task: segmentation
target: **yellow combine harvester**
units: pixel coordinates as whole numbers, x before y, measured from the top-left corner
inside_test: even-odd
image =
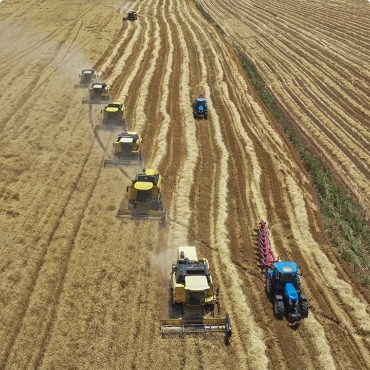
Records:
[[[103,115],[102,124],[104,126],[112,125],[114,126],[119,125],[123,125],[125,124],[124,115],[124,110],[125,110],[122,103],[117,102],[113,102],[106,105],[101,111],[102,115]]]
[[[75,87],[86,87],[98,78],[98,76],[97,72],[93,69],[82,69],[81,74],[80,72],[79,77],[80,81],[78,85],[75,85]]]
[[[84,100],[83,99],[82,104],[101,104],[109,101],[109,93],[110,89],[108,85],[104,82],[93,82],[90,88],[89,89],[89,100]]]
[[[220,314],[220,306],[219,291],[214,286],[210,272],[209,264],[207,259],[197,257],[196,248],[193,246],[180,246],[178,249],[178,260],[172,265],[171,280],[170,284],[171,290],[173,313],[176,311],[176,306],[180,307],[182,312],[181,317],[163,320],[160,323],[160,329],[162,337],[169,335],[176,335],[218,333],[223,333],[225,337],[225,343],[229,343],[230,338],[232,334],[231,322],[228,313],[225,317],[216,317],[215,312],[217,306],[217,316]]]
[[[141,166],[142,163],[141,150],[142,137],[136,132],[128,132],[119,134],[117,140],[113,145],[114,153],[114,159],[104,159],[104,166],[118,166],[120,165],[129,166],[137,163]]]
[[[166,225],[167,211],[163,209],[162,201],[161,188],[163,183],[162,180],[162,176],[154,169],[144,169],[142,173],[136,174],[132,182],[131,186],[127,186],[126,190],[129,196],[128,205],[128,209],[123,208],[125,202],[122,202],[121,206],[117,214],[117,217],[122,218],[126,217],[141,219],[158,219],[163,227]]]
[[[123,17],[123,21],[130,20],[130,21],[134,21],[138,19],[138,17],[136,11],[132,9],[130,9],[127,13],[126,17]]]

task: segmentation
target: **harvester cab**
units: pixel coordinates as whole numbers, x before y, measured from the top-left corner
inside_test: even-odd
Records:
[[[220,307],[219,290],[214,287],[213,281],[211,276],[209,264],[207,259],[197,257],[196,248],[193,246],[180,246],[178,249],[178,259],[172,266],[171,278],[170,282],[172,306],[174,312],[176,306],[181,306],[182,316],[176,318],[161,320],[160,327],[162,337],[168,334],[184,335],[189,334],[223,333],[225,336],[225,342],[228,343],[232,333],[230,319],[228,314],[224,317],[219,317],[220,313]],[[215,308],[217,307],[217,317],[215,317]]]
[[[156,169],[144,169],[142,172],[135,175],[131,185],[127,187],[126,192],[127,190],[129,196],[128,203],[128,209],[122,209],[123,201],[116,217],[122,218],[127,217],[139,219],[158,219],[162,227],[166,225],[167,211],[163,209],[161,189],[163,182],[161,176]]]
[[[196,98],[195,99],[193,103],[193,116],[194,118],[199,120],[202,119],[206,119],[207,121],[208,115],[208,105],[207,101],[202,94]]]
[[[82,103],[85,104],[101,104],[106,102],[109,101],[109,91],[110,89],[108,85],[104,82],[93,82],[90,88],[89,89],[89,93],[90,99],[88,100],[83,100]]]
[[[103,115],[102,124],[106,126],[112,125],[115,126],[119,125],[123,125],[125,124],[124,115],[124,110],[125,110],[122,103],[117,102],[113,102],[106,105],[101,111]]]
[[[98,78],[98,76],[97,72],[93,69],[82,69],[81,73],[79,75],[80,82],[79,85],[75,85],[75,87],[86,87],[89,85]]]
[[[131,9],[127,12],[127,16],[123,18],[124,22],[126,20],[134,21],[137,20],[138,17],[136,11],[132,9]]]
[[[266,291],[269,298],[274,303],[274,311],[276,318],[281,319],[286,315],[289,322],[297,322],[307,317],[309,308],[307,298],[306,296],[302,295],[300,283],[299,270],[298,264],[296,262],[288,261],[280,261],[274,263],[267,273],[266,282]]]
[[[142,165],[141,148],[142,139],[140,135],[136,132],[132,132],[128,132],[119,134],[117,140],[113,145],[114,153],[114,159],[105,159],[104,166],[118,166],[120,165],[129,166],[135,163]]]

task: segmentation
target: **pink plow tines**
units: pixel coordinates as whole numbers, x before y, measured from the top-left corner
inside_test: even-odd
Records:
[[[259,246],[261,258],[262,265],[266,268],[271,268],[271,267],[276,260],[276,259],[272,250],[271,247],[269,236],[269,231],[267,226],[267,222],[263,220],[262,219],[259,223],[259,232],[258,230],[259,238]]]

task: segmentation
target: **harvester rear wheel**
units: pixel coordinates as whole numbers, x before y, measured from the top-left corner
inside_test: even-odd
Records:
[[[275,315],[278,320],[282,320],[284,316],[285,309],[284,304],[284,302],[280,300],[275,300],[274,305],[274,311]]]

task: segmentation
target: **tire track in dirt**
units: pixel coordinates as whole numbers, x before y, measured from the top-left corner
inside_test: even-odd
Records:
[[[132,357],[129,355],[125,357],[125,361],[123,365],[125,367],[136,368],[135,364],[136,364],[137,360],[134,358],[138,356],[133,351],[132,356]],[[137,322],[135,317],[129,321],[133,324],[132,325],[131,327],[134,331],[133,334],[133,338],[136,338],[138,334],[137,328],[141,327],[142,329],[143,327],[141,320]],[[148,295],[146,291],[142,292],[136,293],[138,301],[141,301],[140,297],[142,296],[146,296]],[[148,320],[149,325],[152,327],[156,320]],[[127,338],[131,338],[131,335],[125,337]],[[152,330],[153,334],[157,332]],[[143,288],[146,284],[142,284]],[[145,76],[144,75],[144,79],[148,78]],[[145,311],[149,312],[149,309]],[[130,73],[136,73],[134,72],[136,71],[132,72]],[[150,79],[152,77],[150,76],[149,76]],[[147,332],[145,331],[143,330],[143,332]],[[137,49],[140,50],[140,48]],[[145,233],[142,234],[145,235]],[[154,302],[154,297],[153,300]]]
[[[80,28],[76,27],[80,21],[82,28],[82,23],[76,15],[71,27],[64,25],[56,30],[52,31],[51,34],[42,39],[36,45],[32,45],[33,49],[39,46],[43,49],[42,54],[43,64],[39,63],[34,60],[29,60],[23,57],[25,67],[20,75],[13,76],[10,73],[9,77],[5,76],[5,81],[9,80],[10,89],[7,89],[7,95],[3,95],[8,100],[14,93],[14,89],[21,84],[26,85],[23,93],[17,96],[17,102],[21,102],[14,107],[14,103],[9,106],[8,102],[4,103],[5,109],[5,114],[11,114],[17,118],[17,112],[27,109],[24,104],[29,103],[28,109],[32,109],[32,102],[27,100],[37,94],[44,84],[50,81],[56,71],[60,68],[62,63],[66,63],[63,57],[59,60],[52,60],[58,51],[64,52],[65,57],[69,52],[69,48],[74,48],[75,53],[70,58],[78,59],[80,55],[76,54],[81,51],[81,46],[77,46],[83,41],[77,41],[76,39],[79,35]],[[51,71],[49,75],[45,73],[41,75],[39,71],[49,67]],[[88,12],[92,6],[82,13],[82,16]],[[75,39],[71,34],[76,32]],[[44,57],[50,53],[50,58]],[[17,39],[16,45],[21,44]],[[42,80],[38,79],[43,76]],[[34,41],[30,40],[31,44]],[[27,43],[27,48],[30,43]]]
[[[340,12],[324,6],[320,10],[319,14],[325,9],[325,21],[320,14],[315,20],[317,25],[316,38],[311,36],[312,25],[306,18],[304,22],[299,21],[301,14],[292,7],[287,10],[287,3],[280,4],[279,17],[274,19],[267,14],[252,8],[247,11],[244,5],[240,2],[229,3],[229,19],[234,18],[238,25],[238,34],[224,22],[223,26],[238,44],[245,48],[247,39],[252,41],[252,45],[248,46],[247,51],[258,63],[262,71],[273,84],[273,88],[280,101],[284,102],[287,112],[295,110],[293,118],[305,117],[304,121],[298,126],[307,127],[309,120],[305,116],[314,108],[319,114],[319,119],[315,120],[307,131],[308,137],[312,136],[310,128],[315,127],[320,132],[335,124],[338,119],[327,117],[326,107],[332,106],[342,118],[353,117],[353,112],[365,112],[369,109],[362,103],[367,101],[366,92],[358,83],[354,84],[349,81],[367,80],[366,74],[361,72],[366,49],[360,49],[355,37],[342,37],[343,30],[333,27],[325,34],[334,14],[341,20],[343,16]],[[327,152],[319,139],[313,144],[323,152],[339,176],[346,182],[348,187],[354,189],[355,195],[365,204],[369,203],[368,185],[362,180],[368,177],[367,171],[363,172],[361,168],[365,162],[355,159],[348,149],[340,154],[337,149],[333,147]],[[312,75],[310,88],[313,89],[323,81],[327,82],[331,89],[320,95],[324,104],[319,105],[314,101],[308,106],[301,106],[299,114],[294,104],[302,105],[298,99],[303,100],[306,104],[311,98],[305,94],[311,90],[300,89],[302,84],[295,85],[294,89],[299,89],[295,102],[287,97],[294,92],[293,85],[284,90],[280,89],[281,83],[276,81],[276,75],[281,82],[281,78],[298,76],[299,73]],[[277,30],[275,38],[269,40],[267,32],[259,35],[263,37],[254,38],[254,34],[260,31],[261,27],[258,21],[263,22],[273,31]],[[207,6],[208,2],[202,2],[216,19],[222,19],[224,10],[213,2],[211,7]],[[356,145],[357,140],[360,144],[360,149],[367,148],[365,135],[354,140],[346,139],[347,145]],[[274,71],[269,72],[259,60],[265,59],[274,60]],[[279,63],[291,62],[293,67],[283,71],[279,71]],[[359,114],[357,127],[366,128],[366,121]],[[290,57],[282,57],[275,53],[290,50]],[[293,25],[297,25],[294,41],[290,37]],[[350,28],[363,18],[357,17],[356,22],[350,23]],[[348,26],[348,16],[346,11],[346,21],[342,22],[344,26]],[[354,173],[353,162],[358,166],[357,173]],[[347,172],[343,168],[350,170],[352,175],[347,177]],[[337,137],[337,143],[341,144],[343,140]],[[304,77],[304,89],[308,77]],[[310,32],[304,33],[306,25]],[[336,98],[327,99],[335,93]],[[341,132],[343,124],[336,131]],[[352,28],[354,36],[357,31]],[[334,12],[327,13],[327,9]],[[243,22],[238,21],[243,17]],[[330,45],[325,41],[326,37]],[[349,101],[347,96],[352,97]]]
[[[228,97],[228,92],[226,91],[224,91],[224,96],[227,97]],[[234,75],[234,73],[228,73],[227,75],[232,76],[230,75]],[[229,102],[230,100],[230,99],[227,99]],[[233,99],[231,100],[231,101],[235,100]],[[235,86],[235,84],[232,85]],[[242,192],[243,191],[239,192],[242,193]],[[241,91],[240,89],[239,91]],[[234,114],[235,116],[235,113]],[[268,325],[267,326],[268,328]]]
[[[90,117],[91,117],[91,109],[90,109]],[[40,362],[40,359],[39,358],[37,362]],[[93,125],[93,123],[90,124]],[[90,107],[91,108],[91,107]]]
[[[41,262],[38,267],[36,273],[33,273],[33,279],[35,282],[38,278],[39,274],[37,271],[41,271],[42,265],[43,267],[42,262]],[[8,344],[7,350],[5,351],[9,352],[11,348],[14,344],[14,342],[17,336],[17,333],[13,338],[13,340],[7,342]],[[45,255],[44,256],[41,260],[44,258],[47,252],[47,249],[44,249],[44,252],[41,252]],[[29,305],[29,303],[27,303],[25,307],[24,312],[26,312],[27,308]],[[20,328],[15,331],[19,333],[21,327],[17,327]],[[62,211],[63,214],[63,210],[66,208],[63,208]],[[31,294],[34,292],[32,291],[30,294]],[[47,245],[44,247],[47,248]],[[55,169],[57,167],[56,165]],[[8,355],[5,356],[8,357]],[[35,203],[34,201],[33,204]],[[67,38],[68,40],[68,37]]]
[[[18,316],[18,323],[13,329],[12,335],[9,335],[7,343],[1,363],[1,368],[7,369],[13,362],[18,363],[17,354],[22,352],[22,356],[25,360],[29,357],[25,356],[27,346],[34,354],[34,349],[27,341],[23,342],[20,338],[22,336],[22,332],[27,331],[28,334],[33,329],[27,327],[28,315],[32,317],[35,313],[38,314],[37,310],[44,306],[44,310],[48,311],[48,306],[47,302],[56,302],[62,289],[62,284],[58,284],[57,281],[63,281],[66,272],[69,258],[60,261],[61,264],[65,263],[62,269],[62,275],[52,283],[53,289],[56,288],[56,296],[50,297],[44,305],[39,306],[35,303],[39,297],[34,297],[41,292],[46,293],[40,287],[38,281],[42,280],[41,275],[46,274],[45,262],[50,258],[49,254],[53,255],[52,247],[50,246],[57,235],[63,227],[60,220],[54,227],[45,244],[43,250],[36,267],[32,274],[32,283],[30,284],[33,288],[28,292],[28,296],[23,304],[23,308]],[[68,210],[75,192],[75,188],[69,195],[63,208],[60,210],[59,219],[63,219],[63,215],[68,214]],[[93,142],[90,151],[86,154],[76,182],[77,187],[82,178],[84,170],[89,159],[93,148]],[[69,239],[69,244],[65,251],[69,256],[73,247],[73,239],[77,231],[73,232]],[[40,336],[40,327],[36,327],[32,328],[37,331],[38,335],[34,332],[35,336],[31,340],[35,343],[36,338]],[[83,216],[83,207],[82,214],[79,218],[78,224],[80,224]],[[95,184],[92,184],[92,188],[89,192],[91,196]],[[52,317],[49,322],[45,321],[44,325],[50,324]],[[51,316],[53,316],[54,309],[51,309]],[[42,283],[51,284],[47,280]],[[50,311],[45,314],[47,318]],[[58,255],[58,251],[54,251],[55,254]]]
[[[291,202],[286,202],[286,204],[290,204],[293,202],[289,201]],[[286,244],[287,245],[289,245],[289,239]],[[256,222],[257,224],[257,219]],[[285,171],[284,170],[284,172],[285,172]],[[271,216],[272,218],[272,215]]]
[[[147,77],[147,72],[145,68],[142,68],[139,75],[138,74],[139,66],[141,66],[144,58],[144,56],[149,47],[149,37],[150,27],[145,27],[145,32],[144,36],[139,32],[142,28],[141,24],[136,30],[134,36],[125,48],[123,55],[117,58],[108,57],[106,62],[101,69],[106,70],[109,68],[109,60],[116,66],[113,72],[113,76],[107,79],[109,85],[119,77],[117,66],[123,69],[126,65],[134,65],[134,68],[126,68],[127,78],[126,76],[124,87],[119,82],[121,90],[114,88],[117,92],[118,98],[113,99],[116,101],[124,101],[130,89],[133,90],[133,95],[136,96],[137,92],[136,84],[134,82],[135,78],[140,82],[150,80],[151,76]],[[134,54],[129,50],[131,49],[139,51],[138,54]],[[117,134],[123,130],[117,128],[114,132]],[[106,147],[102,145],[101,146],[104,152],[106,152]],[[115,49],[112,56],[116,56],[117,52]],[[146,5],[149,7],[154,5],[153,4],[151,3]],[[127,100],[125,106],[131,103]],[[100,135],[96,135],[98,141]],[[146,100],[146,97],[140,96],[145,100]],[[126,121],[127,126],[127,117],[125,117]]]
[[[232,75],[230,73],[227,75]]]
[[[314,282],[308,288],[312,292],[310,298],[313,306],[321,297],[313,290],[311,286],[329,286],[335,293],[335,297],[330,297],[328,293],[324,291],[321,292],[322,297],[327,300],[329,307],[331,306],[336,318],[341,322],[345,323],[347,338],[345,338],[347,355],[352,350],[351,362],[346,365],[354,368],[363,366],[368,363],[369,357],[363,341],[366,337],[361,338],[354,329],[359,324],[363,333],[367,333],[369,329],[366,309],[367,305],[359,299],[350,286],[342,277],[343,271],[339,275],[334,264],[328,258],[319,248],[317,244],[307,232],[308,217],[304,210],[304,200],[298,196],[299,192],[291,188],[298,186],[289,181],[287,185],[287,191],[285,196],[289,202],[295,206],[292,209],[294,215],[288,214],[289,219],[295,218],[299,220],[297,227],[291,230],[294,240],[305,240],[305,243],[297,243],[291,251],[292,255],[296,255],[300,252],[305,260],[303,264],[305,273],[304,284],[309,284],[310,279]],[[351,315],[345,312],[348,308],[349,304],[351,308]],[[333,347],[338,341],[331,340]],[[286,242],[286,246],[293,243]],[[339,348],[343,346],[342,342]],[[291,194],[295,195],[293,198]],[[303,234],[298,236],[299,233]]]
[[[179,89],[179,95],[181,118],[181,123],[185,124],[184,129],[184,135],[186,151],[185,159],[178,171],[181,175],[182,179],[173,190],[178,195],[172,204],[170,213],[174,222],[171,224],[171,228],[169,232],[169,238],[175,246],[181,245],[187,238],[187,231],[189,227],[189,222],[191,215],[189,195],[194,177],[194,171],[198,155],[198,149],[196,137],[196,132],[194,126],[185,123],[192,122],[193,118],[189,106],[191,99],[189,87],[190,72],[189,69],[189,53],[187,44],[184,39],[180,36],[179,43],[182,53],[182,59]],[[175,16],[171,14],[171,18],[174,22],[177,29],[180,29],[181,22]],[[177,216],[175,210],[181,210],[181,225],[177,223]],[[179,11],[177,7],[179,2],[175,2],[174,12]],[[181,34],[178,30],[178,34]]]
[[[315,309],[306,323],[310,327],[306,334],[295,333],[276,322],[264,293],[255,259],[253,226],[269,211],[273,221],[296,221],[303,207],[312,207],[312,194],[305,195],[305,206],[298,201],[303,191],[296,191],[297,183],[307,190],[309,185],[299,166],[294,165],[283,139],[278,138],[274,123],[265,117],[265,113],[245,90],[249,90],[233,56],[221,48],[222,42],[213,43],[213,33],[191,6],[180,1],[147,4],[165,18],[144,17],[142,30],[149,29],[167,37],[166,41],[148,40],[149,46],[143,60],[145,69],[131,83],[128,89],[134,112],[140,105],[131,94],[140,78],[144,85],[138,94],[146,101],[143,113],[149,118],[167,117],[153,127],[146,123],[142,127],[143,132],[154,132],[145,141],[153,149],[161,134],[166,143],[157,143],[163,150],[152,149],[148,158],[159,166],[165,179],[164,191],[165,201],[171,200],[170,234],[177,230],[182,231],[175,241],[190,241],[193,237],[200,250],[207,248],[221,271],[224,264],[216,259],[224,254],[222,247],[230,254],[229,262],[242,285],[241,296],[246,300],[254,299],[250,315],[264,331],[263,341],[270,366],[280,368],[298,367],[311,368],[321,365],[328,352],[338,355],[335,364],[338,368],[365,367],[364,356],[358,356],[360,345],[347,346],[352,337],[346,338],[346,329],[325,318],[320,312],[327,312],[323,301],[333,296],[315,299]],[[68,261],[61,259],[66,269],[60,291],[55,298],[58,304],[50,306],[49,320],[44,326],[27,321],[21,335],[33,334],[40,325],[42,346],[35,343],[34,357],[18,336],[19,351],[11,357],[30,364],[39,363],[41,368],[140,368],[149,362],[152,369],[172,368],[180,363],[184,369],[238,367],[253,367],[257,360],[249,361],[251,334],[242,328],[245,319],[239,311],[231,312],[236,331],[231,346],[221,349],[220,342],[203,341],[198,339],[163,341],[158,334],[158,318],[164,315],[168,301],[167,281],[172,259],[171,238],[166,235],[168,230],[156,231],[156,224],[114,220],[114,214],[125,180],[119,171],[101,171],[93,157],[101,160],[101,149],[95,148],[83,176],[88,185],[84,197],[86,204],[68,203],[67,208],[79,208],[78,230],[71,229],[65,238],[76,232]],[[191,112],[190,104],[193,92],[202,85],[210,99],[211,115],[206,125],[199,125],[187,117]],[[300,247],[294,250],[293,243],[306,235],[294,229],[294,237],[287,235],[280,236],[280,229],[273,228],[277,251],[299,258],[305,270],[308,264]],[[216,276],[223,284],[222,292],[226,305],[233,306],[233,300],[240,300],[227,288],[234,285],[226,270],[217,272]],[[319,248],[314,230],[320,224],[312,219],[314,212],[309,210],[304,230]],[[145,39],[141,33],[136,45],[138,49],[126,62],[125,71],[132,73]],[[191,214],[182,222],[176,191],[185,190],[186,206]],[[46,220],[64,199],[59,199],[47,209],[46,194],[40,206]],[[192,199],[200,199],[205,190],[201,180],[207,180],[212,190],[204,196],[208,209],[192,203]],[[304,277],[305,289],[316,294],[314,283],[323,281],[320,271],[319,278]],[[53,264],[58,265],[58,259],[45,261],[44,267],[51,276],[63,273],[63,269],[48,269]],[[182,171],[193,146],[198,151],[183,178]],[[86,130],[85,124],[78,129],[78,120],[74,119],[72,135],[75,140]],[[116,86],[125,86],[126,76],[117,75],[114,91],[121,91]],[[100,131],[103,151],[110,134]],[[146,59],[155,50],[160,51],[156,62]],[[88,154],[70,144],[70,152]],[[94,120],[98,110],[91,106],[90,119]],[[203,236],[203,230],[211,242],[199,240],[198,235]],[[288,335],[291,339],[290,346],[282,346]],[[99,64],[111,56],[106,50]],[[311,344],[325,336],[328,342]],[[345,324],[353,328],[352,321],[345,317]],[[62,236],[60,246],[69,247]],[[227,174],[220,182],[220,170]],[[229,203],[225,202],[225,192],[227,188]],[[173,56],[162,55],[172,49]],[[114,66],[120,56],[111,59]],[[283,228],[292,234],[289,224]],[[152,95],[157,84],[158,96]],[[106,72],[114,69],[108,63]],[[290,191],[284,198],[278,194]],[[182,64],[183,54],[188,64]],[[354,338],[362,334],[355,330]],[[235,220],[234,209],[240,219]],[[321,283],[325,295],[327,287]],[[327,266],[321,259],[318,264]],[[361,306],[355,308],[361,314]],[[67,117],[72,113],[72,105]]]
[[[218,160],[209,178],[219,179],[219,183],[213,183],[212,190],[210,214],[215,215],[210,220],[210,245],[214,248],[213,253],[213,267],[220,283],[221,291],[227,298],[224,304],[234,323],[239,319],[241,323],[240,327],[247,327],[250,333],[250,338],[253,337],[253,341],[246,341],[241,339],[239,332],[239,326],[234,324],[233,345],[244,349],[235,352],[239,362],[238,368],[243,366],[250,361],[255,368],[265,367],[267,363],[267,358],[264,359],[264,346],[260,340],[261,334],[255,324],[250,312],[250,308],[247,302],[242,298],[244,294],[237,294],[240,290],[240,281],[237,276],[237,274],[229,260],[228,241],[227,243],[228,234],[225,230],[224,223],[227,217],[227,206],[226,202],[219,202],[219,199],[227,198],[225,192],[228,176],[227,165],[229,157],[226,149],[220,135],[220,122],[217,115],[212,113],[211,123],[213,124],[213,140],[217,143],[210,146],[217,146],[210,152],[218,152]],[[204,60],[212,60],[212,63],[217,64],[217,56],[212,52],[212,48],[201,29],[192,20],[195,16],[185,12],[187,18],[184,24],[189,24],[189,31],[197,48],[203,71],[205,71],[207,63],[207,72],[213,68]],[[213,101],[210,87],[205,83],[205,95],[209,101],[210,110],[217,106]],[[207,50],[211,48],[211,51],[206,57],[202,50]],[[259,359],[251,357],[250,353],[258,354]],[[227,281],[229,286],[226,286],[224,278],[227,275]],[[235,295],[226,294],[229,291],[233,291]],[[197,37],[192,30],[192,29],[197,29]],[[246,352],[246,358],[241,354]],[[202,46],[198,40],[201,40]],[[220,198],[220,192],[223,196]],[[207,76],[209,80],[211,76]],[[238,299],[234,298],[238,295]]]
[[[127,101],[126,105],[130,107],[131,116],[134,122],[132,126],[136,132],[137,131],[142,134],[143,128],[147,123],[148,119],[145,113],[145,108],[147,101],[149,87],[153,79],[156,64],[158,60],[161,43],[159,37],[159,31],[158,22],[151,19],[145,23],[149,26],[146,27],[142,42],[138,50],[140,50],[136,58],[129,76],[125,79],[125,83],[120,93],[120,101],[123,101],[127,97],[126,101]],[[158,8],[158,1],[153,3],[149,4],[148,8],[154,9]],[[149,45],[153,46],[153,42],[148,42],[154,35],[154,45],[149,55]],[[152,26],[154,23],[154,32]]]
[[[170,92],[170,78],[173,71],[174,51],[173,38],[165,10],[168,8],[168,12],[172,14],[172,4],[163,3],[160,9],[159,15],[163,21],[164,25],[159,24],[160,28],[161,52],[161,58],[157,66],[158,70],[154,73],[157,77],[156,82],[158,81],[158,76],[162,76],[159,83],[156,86],[153,82],[149,92],[149,96],[156,96],[158,93],[158,86],[161,86],[160,94],[158,98],[159,104],[159,108],[157,108],[161,118],[155,125],[148,123],[143,131],[143,137],[148,138],[157,138],[155,143],[151,140],[150,145],[146,145],[145,151],[148,162],[154,168],[158,168],[167,151],[167,142],[166,138],[169,130],[170,122],[170,116],[167,110],[167,106],[169,103],[170,96],[174,96]],[[155,113],[150,113],[146,116],[154,117]]]
[[[133,36],[126,45],[126,39],[132,31],[130,26],[132,26],[129,21],[127,21],[129,24],[125,30],[122,39],[118,42],[113,51],[99,69],[101,74],[110,75],[107,79],[107,84],[112,85],[113,83],[122,72],[125,66],[125,63],[131,52],[134,48],[133,47],[137,41],[140,35],[141,25],[136,26]],[[123,56],[119,56],[122,46],[125,46],[125,50]],[[108,71],[108,67],[112,66],[112,65],[116,66],[113,69]],[[119,58],[117,62],[115,60],[118,54]]]

